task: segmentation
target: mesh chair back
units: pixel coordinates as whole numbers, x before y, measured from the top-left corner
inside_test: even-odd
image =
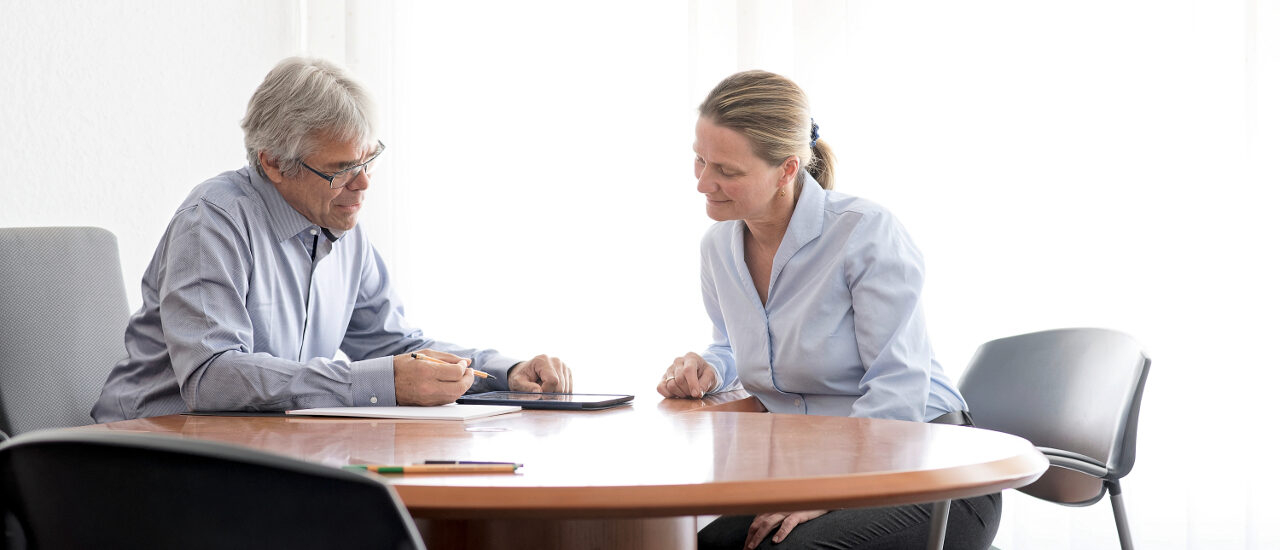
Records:
[[[52,430],[25,434],[0,445],[0,485],[33,548],[423,548],[422,541],[402,504],[386,484],[369,476],[226,444],[146,434],[89,430]]]
[[[0,228],[0,429],[12,435],[43,428],[93,424],[90,412],[114,363],[124,357],[124,331],[129,314],[115,236],[103,229],[83,227],[50,227],[42,228]]]
[[[1138,343],[1126,334],[1106,329],[1082,328],[1044,331],[990,341],[979,348],[959,383],[976,426],[1021,436],[1046,452],[1096,468],[1096,476],[1052,468],[1042,479],[1022,490],[1039,497],[1063,503],[1088,504],[1099,500],[1104,492],[1102,479],[1117,480],[1130,472],[1135,459],[1137,422],[1142,393],[1150,361]]]

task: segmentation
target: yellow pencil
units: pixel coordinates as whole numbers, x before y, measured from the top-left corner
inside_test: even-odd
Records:
[[[378,473],[427,474],[474,473],[513,473],[523,464],[515,463],[473,464],[460,463],[462,464],[414,464],[397,466],[393,465],[369,465],[359,464],[342,466],[345,470],[363,470]]]
[[[423,354],[419,354],[415,352],[410,354],[412,359],[423,360],[439,364],[454,364],[443,360]],[[482,378],[488,378],[492,377],[488,373],[474,369],[472,369],[475,375]]]

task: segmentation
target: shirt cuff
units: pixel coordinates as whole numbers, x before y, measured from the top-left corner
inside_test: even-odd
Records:
[[[707,393],[712,394],[719,393],[724,391],[728,388],[724,388],[724,381],[718,369],[713,366],[710,368],[713,372],[714,380],[712,387]]]
[[[711,394],[719,393],[728,389],[722,387],[724,384],[724,379],[719,369],[712,361],[708,360],[708,354],[699,354],[712,370],[714,379],[712,386],[706,393]]]
[[[351,364],[351,392],[352,406],[396,406],[394,379],[394,355],[366,360],[356,361]]]
[[[472,365],[473,368],[480,370],[488,374],[492,377],[485,382],[486,391],[509,391],[508,376],[510,369],[522,361],[494,353],[485,355],[482,362],[478,362]]]

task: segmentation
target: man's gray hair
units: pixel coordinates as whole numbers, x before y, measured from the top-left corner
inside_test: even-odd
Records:
[[[371,143],[375,135],[374,123],[375,115],[373,101],[364,87],[342,67],[321,58],[290,57],[281,61],[271,70],[251,98],[242,124],[248,161],[266,178],[259,159],[259,152],[266,152],[265,156],[278,162],[282,173],[291,176],[297,174],[302,159],[316,151],[320,138]]]

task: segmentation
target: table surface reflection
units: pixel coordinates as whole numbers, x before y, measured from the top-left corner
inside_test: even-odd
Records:
[[[280,417],[167,416],[110,423],[88,429],[140,431],[227,442],[333,466],[358,463],[403,464],[432,460],[513,461],[525,465],[515,474],[385,475],[415,517],[433,518],[520,517],[648,517],[877,506],[975,496],[1031,483],[1048,467],[1044,457],[1022,438],[979,429],[899,421],[741,412],[758,410],[759,403],[738,392],[697,400],[670,400],[640,395],[634,404],[602,411],[525,411],[469,421],[440,421]]]

